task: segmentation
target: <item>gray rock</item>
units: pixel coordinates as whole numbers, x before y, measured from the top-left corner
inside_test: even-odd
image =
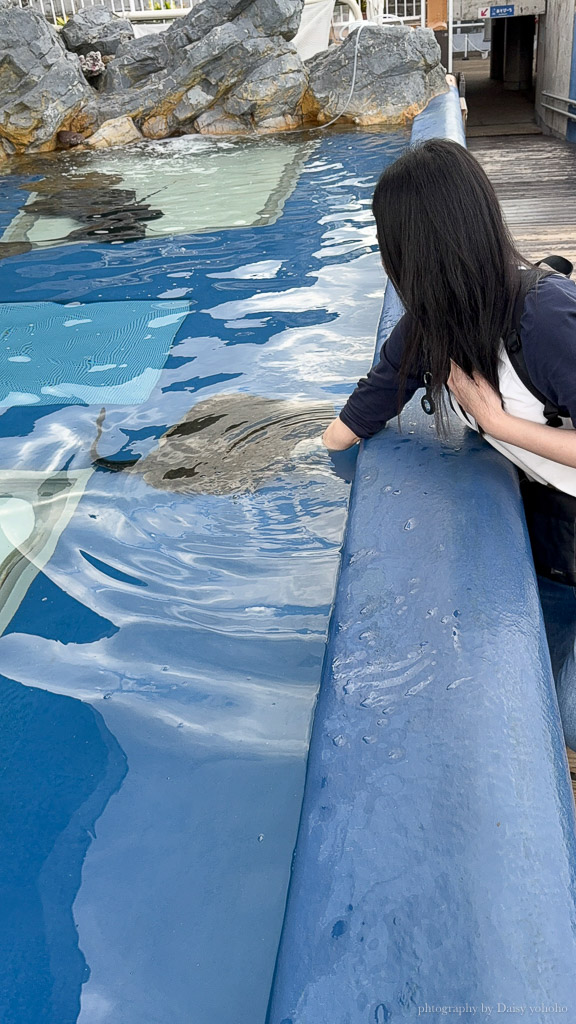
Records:
[[[305,0],[262,0],[252,0],[251,4],[246,8],[245,16],[249,18],[260,32],[266,35],[279,35],[288,41],[293,39],[299,28]]]
[[[350,94],[356,48],[357,32],[352,32],[341,46],[331,48],[311,58],[306,64],[309,74],[309,90],[305,99],[305,112],[308,118],[325,123],[345,111],[341,120],[363,125],[382,123],[395,124],[404,123],[421,111],[432,97],[447,90],[445,72],[440,62],[440,49],[430,29],[412,29],[399,26],[365,26],[358,40],[358,55],[355,86],[351,99]]]
[[[295,50],[289,43],[285,43],[269,60],[260,63],[248,74],[224,97],[222,105],[225,112],[235,117],[249,118],[253,124],[284,116],[287,112],[293,115],[300,114],[302,100],[308,84],[308,77],[302,62]]]
[[[183,96],[172,112],[173,118],[181,128],[185,129],[188,125],[192,129],[192,122],[212,106],[215,98],[215,91],[209,86],[207,82],[203,81],[202,83],[188,90]]]
[[[218,135],[248,135],[251,129],[244,119],[227,114],[220,105],[215,105],[208,109],[193,122],[193,127],[195,131],[203,134]]]
[[[80,111],[94,94],[83,76],[78,57],[65,51],[59,40],[57,32],[49,25],[44,16],[29,9],[11,8],[0,11],[0,133],[14,151],[21,152],[56,148],[56,135],[61,130],[83,130],[89,126]]]
[[[299,26],[304,0],[205,0],[183,17],[174,21],[169,28],[161,33],[132,40],[119,47],[113,66],[109,67],[103,87],[106,92],[136,87],[151,76],[176,67],[181,59],[183,49],[202,41],[220,27],[233,28],[247,17],[252,27],[252,34],[280,36],[288,40],[294,36]]]
[[[166,31],[130,41],[118,49],[117,58],[109,68],[103,88],[107,92],[135,87],[153,75],[174,68],[181,60],[182,50],[205,40],[207,36],[215,38],[212,34],[218,28],[233,29],[247,22],[251,24],[250,34],[291,39],[299,27],[304,0],[205,0],[184,17],[174,21]],[[215,57],[220,54],[216,48]]]
[[[286,113],[285,102],[297,109],[307,85],[307,76],[303,65],[292,46],[281,36],[267,37],[259,33],[247,17],[213,27],[203,38],[173,53],[167,31],[163,49],[156,45],[145,51],[147,66],[158,69],[144,77],[141,73],[142,65],[131,46],[126,48],[108,66],[101,83],[100,118],[110,119],[125,113],[132,117],[148,137],[160,138],[187,125],[206,132],[212,124],[215,131],[252,130],[260,118],[271,118]],[[231,103],[232,109],[223,108],[222,103]]]
[[[115,54],[121,45],[134,38],[133,27],[129,21],[116,17],[106,6],[95,6],[82,9],[67,21],[61,30],[61,36],[68,50],[85,55],[93,51],[97,51],[104,55],[110,55]]]
[[[213,29],[243,17],[245,10],[250,4],[252,0],[206,0],[196,6],[185,16],[174,21],[165,34],[172,49],[178,49],[197,42]]]
[[[108,93],[136,88],[145,83],[153,77],[167,71],[171,64],[177,61],[177,51],[169,46],[169,30],[158,34],[145,36],[122,46],[118,51],[114,59],[108,65],[101,86],[101,92]]]
[[[199,41],[210,29],[241,18],[248,18],[260,34],[271,36],[281,36],[287,40],[292,39],[298,30],[305,0],[204,0],[204,2],[193,8],[187,16],[173,23],[168,32],[174,43],[179,46]]]
[[[323,124],[338,115],[357,124],[403,123],[415,116],[433,96],[447,89],[438,46],[431,31],[365,26],[338,47],[333,47],[303,64],[290,41],[299,25],[304,0],[205,0],[161,33],[134,40],[131,25],[116,18],[104,6],[84,9],[67,23],[61,36],[32,10],[4,6],[10,0],[0,0],[0,144],[4,153],[56,148],[58,133],[74,131],[91,136],[104,122],[130,124],[132,135],[156,139],[187,130],[213,134],[275,131],[297,127],[304,121]],[[99,91],[90,88],[82,74],[79,57],[100,49],[106,70],[95,78]],[[356,52],[358,56],[355,87],[349,98]],[[63,43],[79,53],[68,52]]]

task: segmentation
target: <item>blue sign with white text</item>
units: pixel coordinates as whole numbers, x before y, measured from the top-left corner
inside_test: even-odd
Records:
[[[514,16],[515,5],[498,5],[490,7],[490,18],[505,17],[509,17]]]

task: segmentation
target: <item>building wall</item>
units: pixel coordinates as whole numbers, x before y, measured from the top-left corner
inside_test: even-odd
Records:
[[[564,109],[565,105],[542,95],[545,90],[563,97],[570,96],[574,38],[575,8],[575,0],[552,0],[548,5],[547,13],[540,17],[538,29],[538,50],[536,76],[536,112],[540,122],[553,133],[562,137],[566,137],[567,119],[542,107],[542,100]]]
[[[477,20],[480,9],[482,5],[481,0],[454,0],[454,14],[456,20]],[[546,0],[522,0],[522,2],[515,2],[515,15],[521,16],[523,15],[542,14],[546,9]],[[560,4],[563,0],[549,0],[549,6],[558,3]]]

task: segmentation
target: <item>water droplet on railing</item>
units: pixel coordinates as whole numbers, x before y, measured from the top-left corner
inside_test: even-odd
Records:
[[[462,677],[450,683],[445,689],[452,689],[458,687],[462,683],[466,681],[471,681],[473,677]]]
[[[400,760],[404,758],[406,753],[405,748],[394,748],[387,752],[389,760]]]

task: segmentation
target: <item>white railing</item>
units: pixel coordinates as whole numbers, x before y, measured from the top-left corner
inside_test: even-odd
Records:
[[[420,21],[422,13],[422,0],[367,0],[366,6],[368,19],[379,22],[397,19],[401,22],[413,22]]]
[[[19,6],[37,10],[44,14],[47,19],[54,24],[65,20],[83,8],[94,6],[106,6],[119,16],[127,16],[145,12],[154,13],[161,17],[163,11],[187,10],[194,6],[200,0],[18,0]]]
[[[413,20],[420,19],[421,15],[421,0],[384,0],[383,4],[384,10],[383,12],[385,16],[395,16],[405,20]]]
[[[96,5],[107,5],[116,15],[123,16],[147,12],[156,12],[160,16],[163,11],[188,10],[201,0],[18,0],[19,7],[30,7],[43,13],[49,21],[55,24],[59,21],[64,21],[80,9]],[[367,15],[369,19],[378,22],[397,18],[402,21],[413,22],[420,20],[422,15],[422,4],[425,0],[367,0]]]
[[[413,25],[418,24],[425,25],[425,0],[367,0],[366,7],[366,15],[369,20],[379,24],[393,23]]]

